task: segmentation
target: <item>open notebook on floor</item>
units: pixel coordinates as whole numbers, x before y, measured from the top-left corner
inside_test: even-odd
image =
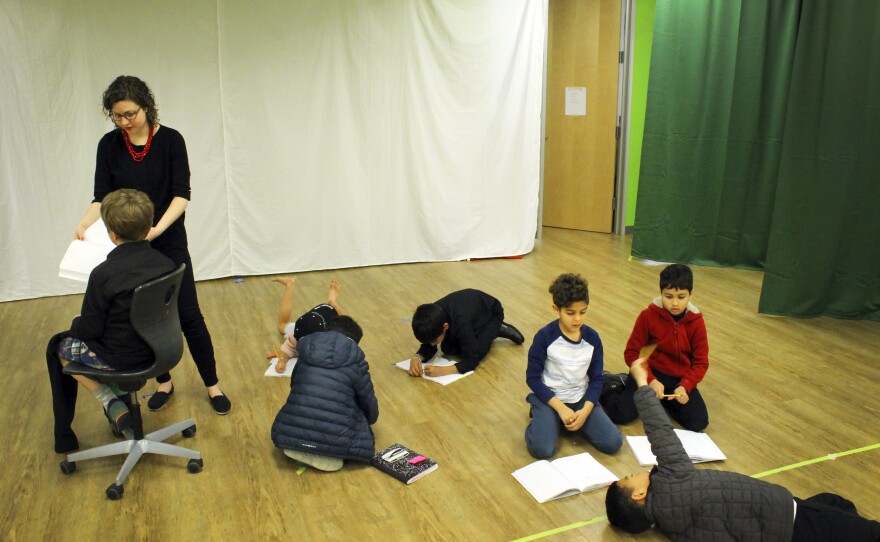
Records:
[[[72,240],[60,264],[58,276],[87,283],[91,271],[98,265],[107,259],[107,254],[116,247],[110,239],[103,221],[99,219],[85,231],[83,240]]]
[[[598,462],[588,452],[575,455],[559,458],[553,461],[541,460],[530,464],[512,473],[515,479],[540,503],[608,486],[619,478]]]
[[[673,429],[683,445],[686,452],[694,463],[721,461],[728,459],[707,434],[689,431],[681,429]],[[653,454],[647,436],[627,436],[626,441],[641,466],[651,466],[656,464],[656,458]]]
[[[473,373],[472,371],[462,374],[456,373],[449,375],[445,375],[437,377],[433,377],[423,374],[421,378],[443,385],[447,385]],[[455,362],[442,357],[435,357],[433,362],[424,363],[423,367],[428,366],[443,367],[455,365]],[[393,365],[405,371],[409,371],[410,367],[410,360],[406,359]]]

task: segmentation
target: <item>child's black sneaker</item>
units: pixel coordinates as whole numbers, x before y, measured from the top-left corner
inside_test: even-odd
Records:
[[[124,401],[118,398],[110,400],[104,413],[113,425],[115,430],[114,433],[120,434],[131,427],[132,420],[130,412]]]

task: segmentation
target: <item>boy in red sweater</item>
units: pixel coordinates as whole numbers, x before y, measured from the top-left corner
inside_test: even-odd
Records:
[[[709,350],[706,329],[702,313],[690,301],[693,284],[693,273],[687,265],[673,263],[660,272],[660,295],[638,316],[624,353],[624,359],[629,367],[638,358],[643,347],[655,346],[648,359],[648,384],[675,420],[686,430],[701,431],[709,425],[707,407],[697,387],[707,371]],[[618,424],[629,423],[639,416],[633,397],[638,386],[631,377],[622,388],[606,390],[601,399],[601,403],[611,420]]]

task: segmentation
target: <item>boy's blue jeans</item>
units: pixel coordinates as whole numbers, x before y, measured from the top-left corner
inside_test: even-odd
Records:
[[[525,398],[532,407],[532,419],[525,432],[525,439],[530,454],[535,458],[544,459],[551,457],[555,454],[558,439],[561,431],[569,433],[564,427],[556,411],[531,393]],[[623,444],[623,436],[615,425],[608,417],[601,406],[596,404],[583,426],[577,432],[589,441],[595,448],[604,453],[611,454],[616,453]],[[565,403],[570,408],[576,412],[582,408],[585,402],[585,397],[575,403]]]

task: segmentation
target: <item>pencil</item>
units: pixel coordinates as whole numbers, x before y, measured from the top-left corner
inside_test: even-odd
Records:
[[[679,397],[682,395],[680,394],[663,394],[662,397],[665,398]]]

